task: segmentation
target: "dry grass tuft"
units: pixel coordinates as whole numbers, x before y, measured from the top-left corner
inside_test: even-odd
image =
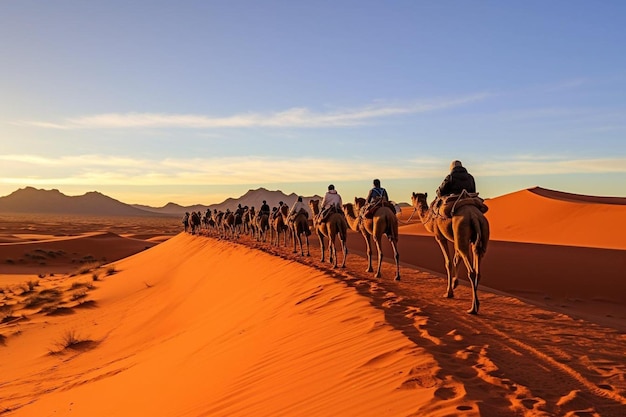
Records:
[[[50,289],[46,289],[41,291],[37,294],[32,295],[25,300],[25,307],[30,309],[38,307],[43,305],[52,303],[56,303],[60,301],[62,296],[62,292],[55,288]]]
[[[13,316],[14,311],[14,307],[11,305],[3,305],[1,306],[0,307],[0,323],[5,323],[16,319],[19,317]]]
[[[83,351],[94,348],[99,344],[95,341],[88,338],[84,338],[79,335],[76,330],[67,330],[55,344],[55,349],[50,349],[49,354],[53,355],[60,354],[65,351],[69,350],[78,351]]]

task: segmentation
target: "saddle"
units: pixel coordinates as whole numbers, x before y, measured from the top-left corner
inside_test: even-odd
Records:
[[[334,213],[338,213],[344,215],[343,210],[339,209],[336,205],[332,205],[324,209],[320,212],[316,218],[316,221],[320,223],[326,222],[329,216]]]
[[[294,221],[296,217],[300,214],[303,214],[307,220],[309,215],[308,213],[305,209],[301,208],[300,210],[291,214],[288,220],[290,221]]]
[[[461,207],[469,205],[477,207],[482,213],[486,213],[488,210],[488,206],[484,204],[484,199],[478,196],[478,193],[469,193],[464,190],[459,194],[453,194],[436,199],[433,203],[433,211],[440,217],[449,218],[455,215],[455,212]]]
[[[393,203],[388,201],[381,198],[378,198],[365,205],[361,210],[361,215],[363,218],[372,219],[377,209],[383,207],[387,207],[391,209],[396,214],[396,207]]]

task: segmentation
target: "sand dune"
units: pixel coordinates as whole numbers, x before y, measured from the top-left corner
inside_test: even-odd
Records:
[[[92,308],[73,308],[77,313],[65,316],[31,316],[29,321],[3,325],[2,406],[10,416],[57,415],[149,415],[153,416],[344,415],[573,415],[622,415],[626,402],[626,370],[623,363],[625,334],[523,303],[511,297],[484,292],[480,319],[465,314],[470,292],[462,287],[456,300],[442,299],[442,279],[419,270],[403,268],[403,282],[377,281],[362,271],[365,261],[354,256],[347,271],[333,270],[308,257],[301,264],[288,250],[258,246],[265,251],[210,238],[182,234],[151,249],[116,263],[119,272],[98,282],[88,296]],[[74,348],[54,345],[71,331],[81,343]],[[392,276],[391,266],[386,264],[385,276]]]
[[[492,239],[521,242],[616,249],[626,249],[626,199],[580,196],[537,188],[533,188],[486,201],[490,208],[487,217],[494,226]]]
[[[461,284],[452,300],[441,298],[445,288],[441,273],[433,272],[443,264],[433,238],[412,221],[401,226],[401,282],[392,281],[394,266],[385,261],[380,281],[365,272],[362,237],[352,233],[347,241],[351,251],[344,271],[319,262],[317,240],[312,238],[312,257],[292,255],[291,248],[277,247],[243,238],[235,242],[181,233],[146,250],[136,247],[157,236],[130,233],[131,238],[101,232],[72,237],[37,236],[51,246],[49,251],[83,249],[110,258],[114,250],[135,250],[134,255],[82,274],[49,276],[29,284],[5,285],[0,293],[0,415],[15,416],[381,416],[623,416],[626,409],[626,309],[620,297],[624,292],[624,256],[619,241],[584,228],[583,220],[593,216],[596,227],[608,224],[622,205],[533,193],[528,190],[489,201],[492,232],[503,240],[491,241],[479,293],[482,303],[479,317],[466,315],[472,294]],[[0,245],[1,254],[43,245],[17,233],[5,233],[17,240]],[[565,206],[571,211],[564,224],[582,225],[583,233],[551,229]],[[511,216],[522,205],[544,213]],[[596,289],[616,300],[597,299]],[[487,287],[510,289],[517,297]]]
[[[586,196],[566,193],[536,187],[531,189],[518,191],[510,194],[486,200],[489,210],[486,215],[490,223],[492,240],[571,246],[591,247],[626,250],[626,198]],[[429,235],[415,216],[411,217],[413,209],[408,207],[402,209],[401,223],[402,233],[409,234]],[[410,224],[402,224],[402,220],[408,220],[411,219]]]
[[[140,239],[123,237],[109,232],[88,232],[80,235],[59,237],[39,235],[30,235],[24,236],[14,235],[14,241],[0,243],[0,274],[15,274],[34,273],[41,274],[73,272],[86,263],[108,263],[124,258],[151,247],[159,243]]]

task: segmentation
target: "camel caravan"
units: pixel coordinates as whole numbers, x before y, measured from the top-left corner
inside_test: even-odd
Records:
[[[234,210],[207,210],[204,214],[200,212],[186,213],[183,221],[185,232],[195,235],[202,235],[225,239],[237,239],[244,237],[276,247],[293,247],[291,252],[310,257],[309,238],[313,233],[318,237],[321,254],[320,262],[329,262],[333,268],[345,268],[348,253],[347,238],[349,229],[361,235],[364,239],[368,264],[366,271],[380,279],[383,256],[382,237],[386,237],[391,245],[395,267],[395,280],[400,281],[400,256],[398,248],[399,232],[398,205],[390,201],[386,191],[376,179],[366,198],[355,197],[353,203],[344,203],[332,184],[323,199],[311,199],[305,205],[301,196],[290,206],[281,202],[272,209],[264,200],[259,209],[240,205]],[[480,264],[486,252],[489,236],[489,224],[484,214],[488,208],[475,190],[474,179],[458,161],[452,161],[451,171],[437,191],[437,196],[429,206],[426,193],[412,193],[411,202],[414,209],[411,217],[416,214],[428,232],[432,233],[441,249],[447,274],[447,287],[443,297],[452,298],[459,281],[457,270],[458,264],[461,260],[467,269],[472,295],[472,304],[467,313],[478,314],[479,304],[477,290],[480,279]],[[377,253],[376,269],[373,268],[373,249],[374,245]],[[341,263],[338,258],[338,244],[341,252]]]

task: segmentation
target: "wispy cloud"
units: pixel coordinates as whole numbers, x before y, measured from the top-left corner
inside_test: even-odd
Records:
[[[366,106],[353,109],[343,109],[326,112],[316,112],[303,107],[299,107],[271,113],[256,113],[252,112],[233,115],[226,117],[214,117],[206,115],[188,114],[132,113],[112,113],[92,115],[70,118],[59,122],[41,121],[24,121],[17,124],[54,129],[104,129],[135,128],[184,128],[191,129],[269,127],[278,128],[309,128],[350,126],[363,124],[371,120],[400,115],[423,113],[461,106],[487,98],[489,94],[483,93],[461,97],[430,100],[397,105],[382,104]]]
[[[1,182],[7,184],[58,185],[68,184],[81,185],[139,185],[143,186],[228,184],[303,183],[326,181],[362,181],[372,169],[372,162],[340,158],[287,158],[250,156],[221,158],[149,159],[96,155],[69,156],[57,158],[27,155],[0,155],[1,166],[10,168],[0,169]],[[477,163],[468,160],[470,170],[476,177],[491,177],[536,175],[607,173],[626,173],[626,157],[569,160],[557,157],[539,157],[528,155],[505,159],[493,160]],[[449,161],[436,158],[419,159],[399,157],[393,160],[380,160],[376,162],[376,175],[384,179],[442,178]]]
[[[566,159],[561,157],[534,155],[526,155],[506,159],[501,157],[497,160],[490,160],[475,167],[474,172],[483,176],[505,176],[530,175],[585,174],[610,173],[626,173],[626,156],[621,156],[610,158]]]

